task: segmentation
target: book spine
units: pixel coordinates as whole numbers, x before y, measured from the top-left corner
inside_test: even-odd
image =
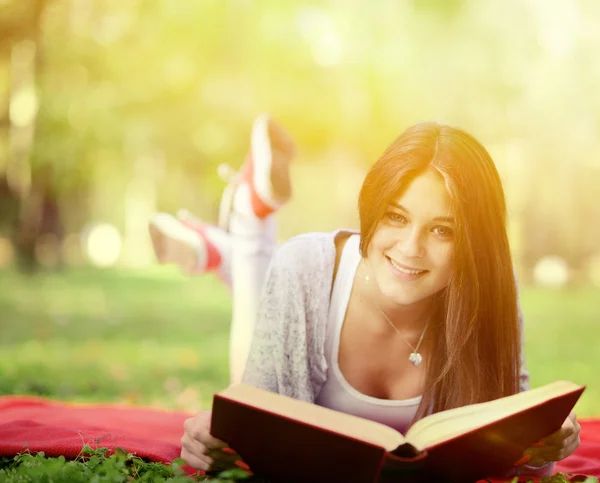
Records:
[[[427,457],[427,452],[425,451],[413,457],[403,457],[397,456],[391,453],[386,453],[382,459],[379,476],[375,483],[397,483],[400,481],[403,483],[417,483],[425,480],[423,471],[425,461]]]

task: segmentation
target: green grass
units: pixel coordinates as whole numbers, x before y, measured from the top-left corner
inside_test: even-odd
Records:
[[[227,291],[212,275],[188,280],[167,268],[143,274],[131,272],[99,271],[88,270],[43,275],[31,278],[10,272],[0,273],[0,394],[35,394],[73,401],[116,401],[190,410],[194,411],[208,406],[214,392],[223,388],[228,382],[228,337],[230,314],[230,299]]]
[[[9,271],[0,271],[0,394],[34,394],[74,401],[119,401],[195,411],[209,406],[213,393],[223,388],[228,382],[228,337],[230,314],[230,297],[226,288],[213,276],[185,278],[174,269],[160,267],[142,272],[89,269],[28,277]],[[525,316],[526,356],[533,387],[559,379],[569,379],[589,386],[575,409],[580,417],[600,415],[600,390],[595,373],[600,367],[600,352],[595,347],[600,338],[600,294],[593,288],[559,291],[521,287],[521,301]]]
[[[62,456],[55,458],[46,457],[43,452],[32,454],[25,452],[13,457],[0,457],[0,482],[5,483],[91,483],[116,483],[136,481],[142,483],[168,482],[173,483],[191,483],[195,481],[217,483],[234,483],[239,480],[249,483],[267,483],[266,479],[251,475],[246,471],[236,468],[209,475],[199,472],[189,477],[182,468],[184,461],[178,458],[169,465],[147,461],[121,448],[110,453],[106,448],[94,449],[88,446],[84,446],[79,456],[73,460],[67,460]]]
[[[600,385],[598,381],[598,371],[600,367],[600,352],[597,347],[600,340],[600,291],[596,288],[589,287],[564,291],[560,291],[526,288],[521,288],[521,301],[525,317],[525,350],[532,388],[559,379],[567,379],[588,386],[575,408],[578,417],[600,416]]]
[[[116,483],[136,481],[143,483],[169,482],[174,483],[190,483],[194,481],[217,483],[235,483],[241,481],[248,483],[270,483],[264,478],[250,475],[243,470],[237,468],[223,471],[215,475],[207,475],[199,474],[189,477],[182,471],[183,460],[177,459],[169,466],[159,463],[147,462],[124,450],[118,450],[109,455],[105,448],[95,450],[86,445],[76,460],[67,461],[64,457],[48,458],[42,453],[34,455],[23,453],[14,457],[0,457],[0,483],[31,483],[35,482],[74,483]],[[558,472],[551,476],[541,478],[540,483],[569,483],[569,474]],[[533,483],[532,479],[515,477],[509,483]],[[576,480],[584,483],[599,483],[596,477],[589,477],[584,480]]]
[[[228,335],[231,310],[229,292],[213,277],[184,278],[173,269],[160,267],[145,272],[82,270],[28,277],[9,271],[0,271],[0,394],[31,394],[71,401],[119,402],[195,411],[210,407],[213,394],[228,384]],[[600,352],[595,348],[600,336],[600,297],[596,288],[561,291],[521,288],[521,301],[525,316],[525,347],[533,387],[559,379],[569,379],[589,386],[575,409],[579,417],[600,416],[600,386],[595,373],[600,367]],[[53,481],[150,481],[189,481],[174,468],[144,462],[130,455],[124,460],[118,455],[67,462],[63,459],[26,456],[0,460],[0,482]],[[545,481],[556,483],[566,481],[560,473]],[[234,481],[232,476],[214,481]]]

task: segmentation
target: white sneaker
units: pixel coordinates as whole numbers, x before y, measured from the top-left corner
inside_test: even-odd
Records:
[[[255,119],[252,130],[250,151],[240,171],[236,173],[230,166],[223,164],[219,166],[219,175],[228,183],[222,196],[219,212],[219,226],[227,232],[229,225],[229,217],[233,207],[235,194],[240,184],[247,184],[249,193],[249,201],[244,201],[248,212],[260,219],[264,219],[282,206],[291,196],[291,187],[289,179],[289,165],[295,154],[294,144],[288,133],[278,124],[271,119],[266,113]],[[278,186],[274,187],[272,181],[274,172],[278,181]]]
[[[149,222],[149,230],[153,248],[160,264],[177,264],[184,274],[197,275],[213,271],[228,285],[231,286],[231,272],[230,268],[231,246],[229,235],[218,228],[202,222],[188,212],[181,211],[178,219],[167,213],[156,213]]]

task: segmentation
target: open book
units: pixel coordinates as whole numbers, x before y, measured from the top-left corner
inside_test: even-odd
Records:
[[[242,384],[232,386],[214,396],[211,429],[212,435],[226,442],[239,453],[255,474],[287,482],[326,482],[363,483],[381,481],[441,481],[464,482],[501,474],[511,468],[531,444],[559,429],[586,387],[567,381],[558,381],[541,387],[485,403],[475,404],[432,414],[416,422],[405,435],[385,425]]]

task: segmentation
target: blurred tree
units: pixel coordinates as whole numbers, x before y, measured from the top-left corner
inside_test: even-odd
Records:
[[[30,158],[34,142],[38,100],[36,88],[36,77],[41,65],[40,57],[42,16],[47,3],[43,0],[31,0],[23,2],[11,1],[3,6],[2,24],[6,29],[0,37],[1,61],[7,64],[6,93],[1,125],[4,130],[2,137],[6,146],[3,150],[5,158],[1,164],[4,168],[3,177],[5,210],[7,219],[16,224],[8,228],[16,249],[17,259],[21,267],[29,270],[36,267],[35,246],[40,224],[44,222],[45,206],[49,191],[38,192],[39,183],[32,184],[32,173]],[[19,203],[12,203],[16,199]]]
[[[54,196],[67,232],[78,232],[91,220],[114,222],[128,238],[133,253],[145,236],[145,220],[154,209],[173,211],[183,206],[214,222],[222,183],[216,175],[216,164],[225,161],[238,168],[247,153],[250,121],[262,111],[272,112],[296,137],[301,164],[317,160],[325,173],[343,172],[354,186],[357,170],[364,170],[405,126],[429,118],[463,127],[494,149],[496,161],[506,179],[509,202],[527,240],[522,245],[532,263],[547,251],[587,253],[578,242],[555,243],[538,236],[549,214],[538,206],[549,206],[544,190],[557,185],[545,167],[563,165],[560,182],[597,156],[598,146],[594,127],[599,122],[600,99],[595,90],[600,72],[595,46],[600,39],[594,21],[600,14],[596,1],[582,0],[576,5],[568,2],[468,0],[410,0],[294,1],[204,0],[200,2],[175,2],[167,0],[0,0],[0,166],[14,186],[47,186]],[[318,195],[298,201],[296,223],[284,221],[285,236],[354,215],[356,205],[343,193],[344,203],[330,203],[325,211]],[[569,202],[574,212],[599,217],[597,204],[576,193]],[[308,168],[302,171],[303,193],[318,189]],[[522,143],[528,155],[515,158],[507,146]],[[16,64],[34,66],[20,71],[23,78],[17,93],[15,81]],[[562,219],[560,224],[577,234],[582,222]],[[22,127],[15,131],[11,115],[19,110]],[[576,178],[564,183],[570,191],[579,192]],[[52,178],[36,184],[36,177],[43,178],[51,166]],[[34,90],[25,76],[34,74]]]

